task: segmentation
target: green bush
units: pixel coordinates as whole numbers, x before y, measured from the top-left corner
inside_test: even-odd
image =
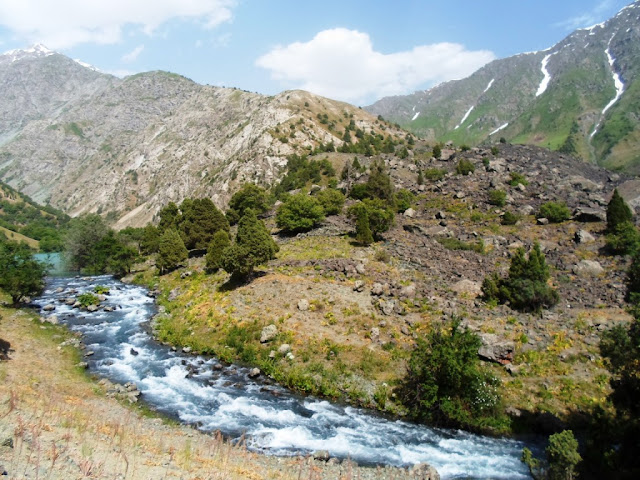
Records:
[[[90,292],[86,292],[82,294],[81,294],[77,297],[77,301],[79,302],[81,306],[86,308],[87,307],[91,305],[98,305],[99,301],[98,297],[94,294]]]
[[[495,156],[499,154],[499,150],[497,146],[492,146],[491,148],[491,152],[493,156]]]
[[[496,189],[489,192],[489,204],[501,207],[505,206],[506,200],[507,195],[505,191]]]
[[[640,232],[634,224],[630,222],[623,222],[616,225],[611,232],[606,237],[606,248],[612,253],[616,255],[633,255],[640,250]]]
[[[395,193],[395,197],[396,211],[399,212],[403,212],[412,206],[412,205],[415,200],[415,195],[410,191],[406,189],[400,189]]]
[[[432,156],[437,159],[441,158],[441,155],[442,151],[440,145],[437,145],[437,144],[433,147],[432,152]]]
[[[230,224],[236,224],[243,215],[246,209],[251,208],[258,216],[268,211],[271,205],[271,200],[267,191],[263,188],[257,185],[250,183],[245,183],[238,191],[234,193],[229,202],[229,207],[226,213],[227,218]]]
[[[462,175],[469,175],[475,171],[475,167],[473,163],[469,160],[467,159],[460,159],[456,167],[456,173]]]
[[[322,207],[326,216],[337,215],[341,213],[345,200],[344,195],[338,190],[329,188],[321,191],[316,195],[317,200],[318,200]]]
[[[517,249],[511,261],[509,272],[507,278],[501,278],[495,273],[485,277],[482,287],[484,300],[488,302],[508,303],[512,309],[524,311],[539,312],[544,308],[549,308],[555,305],[559,300],[557,292],[547,284],[550,277],[549,270],[544,256],[541,251],[538,243],[536,242],[527,259],[524,248]]]
[[[110,288],[106,286],[102,285],[98,285],[94,287],[94,293],[98,294],[99,295],[104,295],[109,294],[110,290]]]
[[[324,219],[324,208],[316,198],[301,193],[288,197],[278,209],[276,216],[276,224],[287,233],[294,233],[307,231],[313,228]]]
[[[543,462],[535,458],[532,453],[528,448],[523,449],[522,460],[529,468],[531,474],[534,479],[563,480],[572,480],[577,476],[576,467],[583,460],[578,452],[578,443],[571,430],[566,430],[559,433],[554,434],[549,437],[549,443],[545,451],[546,455],[545,467],[543,467]]]
[[[501,224],[504,225],[514,225],[520,220],[520,216],[509,211],[506,211],[503,216],[502,214],[501,220]]]
[[[349,216],[356,219],[356,228],[359,218],[361,223],[365,217],[361,210],[366,210],[366,217],[368,220],[369,229],[374,239],[379,238],[380,234],[388,230],[392,226],[394,218],[394,213],[390,206],[381,200],[377,199],[366,199],[351,206],[348,211]]]
[[[411,354],[407,368],[407,372],[400,389],[402,401],[408,409],[413,418],[441,425],[457,427],[471,427],[488,424],[487,419],[494,419],[498,414],[500,399],[498,390],[499,380],[481,366],[478,356],[478,350],[481,345],[481,340],[477,335],[466,328],[462,329],[459,319],[455,319],[445,328],[432,330],[426,337],[418,338],[416,347]]]
[[[520,173],[516,172],[511,172],[510,177],[509,185],[515,187],[519,184],[521,184],[524,186],[530,185],[528,181],[527,181],[525,176]]]
[[[424,178],[425,178],[432,181],[438,181],[444,178],[444,177],[447,173],[447,169],[434,168],[430,168],[425,170],[423,174]]]
[[[156,265],[161,274],[174,269],[180,264],[188,258],[188,252],[179,234],[173,229],[168,229],[162,236],[160,239],[156,261]]]
[[[24,243],[19,243],[12,241],[4,240],[4,236],[0,236],[0,288],[10,295],[14,306],[17,306],[26,296],[40,295],[44,290],[45,283],[44,280],[47,268],[45,264],[36,260],[28,246]]]
[[[540,208],[539,213],[539,217],[547,218],[551,223],[560,223],[567,220],[571,218],[571,213],[567,205],[563,202],[555,202],[551,201],[543,204]]]
[[[450,250],[474,251],[478,253],[484,253],[484,243],[482,239],[481,239],[474,243],[465,242],[456,238],[450,237],[440,237],[436,240],[446,248]]]
[[[607,222],[607,231],[611,233],[615,232],[617,226],[624,223],[632,222],[633,216],[631,209],[627,205],[624,200],[619,194],[616,188],[613,193],[612,197],[607,206],[606,214]]]

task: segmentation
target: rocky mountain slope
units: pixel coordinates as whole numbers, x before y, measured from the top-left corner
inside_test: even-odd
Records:
[[[473,144],[494,141],[503,136],[511,142],[533,144],[570,153],[611,168],[636,173],[640,171],[638,148],[640,141],[640,124],[636,114],[640,105],[640,79],[638,75],[640,52],[640,2],[636,1],[623,9],[614,17],[604,23],[576,31],[557,44],[544,51],[526,53],[492,62],[465,79],[445,83],[428,90],[405,96],[387,97],[366,108],[370,112],[395,122],[428,139]]]
[[[120,79],[100,72],[40,46],[24,51],[14,51],[0,56],[0,178],[39,202],[51,204],[73,215],[88,212],[105,213],[120,226],[145,224],[167,201],[179,202],[187,196],[208,196],[222,207],[239,184],[246,181],[270,185],[278,178],[290,154],[307,152],[323,144],[341,145],[344,130],[351,120],[364,131],[397,136],[403,133],[368,113],[355,107],[300,91],[292,91],[269,97],[239,90],[199,85],[186,78],[168,72],[148,72]]]

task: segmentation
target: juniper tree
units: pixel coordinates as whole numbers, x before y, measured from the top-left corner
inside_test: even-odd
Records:
[[[214,234],[213,238],[208,247],[206,258],[206,271],[209,273],[216,273],[222,266],[222,257],[225,249],[231,246],[231,243],[229,235],[225,230],[220,230]]]
[[[159,241],[158,250],[156,261],[156,265],[160,271],[161,274],[174,269],[182,262],[188,258],[188,252],[181,237],[175,229],[171,228],[163,233]]]
[[[615,232],[617,226],[625,222],[631,222],[633,218],[633,215],[631,210],[619,194],[617,189],[614,189],[612,197],[607,206],[606,214],[607,222],[607,231],[611,233]]]

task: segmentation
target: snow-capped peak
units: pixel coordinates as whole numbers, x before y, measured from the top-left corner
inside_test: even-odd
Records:
[[[14,62],[22,59],[29,58],[35,58],[44,57],[56,54],[56,52],[49,49],[45,46],[41,44],[36,44],[24,49],[16,49],[5,52],[1,57],[4,57],[10,61],[8,62]]]
[[[73,59],[76,63],[84,67],[96,72],[100,72],[100,70],[96,67],[79,59]]]

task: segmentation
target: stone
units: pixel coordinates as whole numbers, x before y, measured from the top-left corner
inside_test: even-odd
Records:
[[[391,299],[386,301],[382,300],[380,302],[380,306],[383,313],[383,314],[388,315],[392,315],[394,312],[396,305],[396,300]]]
[[[413,466],[409,469],[409,473],[413,476],[411,478],[418,480],[440,480],[440,476],[436,469],[432,466],[426,463],[418,463]]]
[[[379,340],[380,334],[379,328],[375,327],[373,327],[370,331],[370,337],[373,342],[377,342]]]
[[[603,209],[599,209],[583,207],[579,207],[574,211],[573,216],[573,220],[585,223],[588,222],[606,222],[606,213]]]
[[[438,211],[435,216],[436,219],[442,220],[446,219],[446,213],[442,211]]]
[[[377,296],[381,296],[382,295],[384,291],[383,286],[381,283],[377,282],[372,285],[371,290],[371,295]]]
[[[595,238],[588,231],[584,230],[580,230],[575,233],[574,238],[575,243],[580,244],[592,243],[595,242]]]
[[[463,294],[468,295],[473,298],[480,296],[482,292],[481,284],[477,282],[472,281],[468,279],[462,279],[451,286],[451,290],[455,292],[459,295]]]
[[[513,342],[502,339],[494,334],[479,334],[483,345],[478,349],[478,354],[482,359],[498,363],[505,365],[512,362],[515,348],[515,344]]]
[[[411,298],[415,296],[416,292],[416,288],[414,284],[410,284],[410,285],[403,287],[400,291],[398,295],[401,298]]]
[[[305,311],[309,310],[310,305],[308,300],[304,299],[300,299],[297,305],[297,306],[300,311]]]
[[[602,274],[604,271],[604,269],[599,262],[595,261],[587,260],[581,260],[578,264],[574,266],[572,270],[574,274],[584,277],[591,276],[596,276]]]
[[[524,205],[517,211],[522,215],[527,216],[533,214],[535,210],[533,206],[529,205]]]
[[[97,311],[99,306],[91,304],[93,305],[88,305],[86,308],[88,312],[92,312],[92,313]]]
[[[272,340],[278,335],[278,331],[277,327],[273,324],[271,324],[265,327],[264,327],[261,333],[260,342],[262,343],[266,343]]]
[[[549,220],[547,218],[541,217],[543,218],[537,218],[536,221],[538,225],[547,225],[549,224]]]
[[[58,325],[59,323],[57,316],[53,315],[50,316],[46,318],[46,320],[49,323],[54,325]]]
[[[402,325],[400,329],[401,333],[406,336],[409,336],[411,333],[407,325]]]
[[[284,355],[290,352],[291,350],[291,346],[288,344],[282,344],[278,349],[278,353],[282,355]]]
[[[136,356],[139,355],[139,352],[133,348],[130,349],[130,353],[132,356]]]
[[[414,218],[416,214],[416,211],[412,208],[408,208],[408,209],[404,211],[403,215],[406,217],[410,218]]]
[[[49,304],[41,308],[45,311],[54,311],[56,309],[55,305],[51,304]]]
[[[187,346],[188,347],[183,347],[182,349],[183,353],[190,353],[192,350],[192,348]]]
[[[259,368],[253,368],[249,371],[248,376],[249,378],[253,379],[258,377],[259,375],[260,377],[261,372]]]
[[[360,280],[357,280],[354,285],[353,290],[357,292],[362,292],[364,289],[365,284],[364,281]]]
[[[180,290],[179,288],[175,288],[171,290],[168,296],[168,300],[170,301],[174,301],[177,299],[180,294]]]
[[[356,272],[361,275],[363,275],[367,272],[366,271],[364,264],[360,263],[355,266],[355,268]]]
[[[327,462],[330,458],[330,453],[326,450],[318,450],[313,453],[313,456],[314,460],[319,461]]]

